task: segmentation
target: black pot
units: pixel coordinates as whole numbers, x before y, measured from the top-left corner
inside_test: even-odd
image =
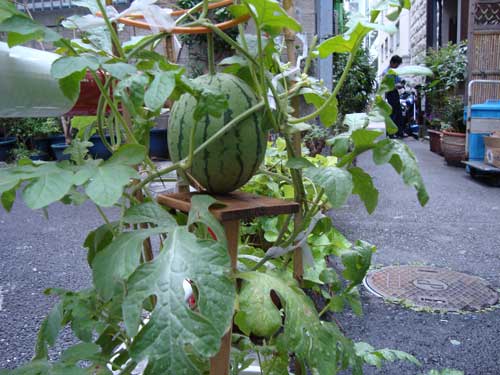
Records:
[[[36,155],[37,159],[31,159],[34,160],[49,160],[50,156],[52,152],[51,146],[51,142],[50,138],[46,137],[47,138],[37,138],[33,140],[33,146],[36,151],[38,151],[38,154]]]
[[[106,148],[99,135],[94,135],[89,138],[89,141],[93,143],[93,146],[89,148],[89,152],[91,156],[95,159],[103,159],[105,160],[111,157],[112,153]],[[110,137],[106,135],[106,139],[110,144]]]
[[[167,129],[150,129],[150,148],[149,153],[150,157],[152,157],[164,159],[168,159],[169,157],[167,141]]]
[[[0,161],[4,161],[8,160],[11,156],[11,152],[12,150],[15,146],[17,141],[16,137],[6,137],[4,138],[0,138]]]
[[[60,161],[65,160],[69,160],[71,155],[67,154],[63,154],[64,150],[69,146],[65,143],[56,143],[51,145],[52,151],[56,159],[56,160]]]

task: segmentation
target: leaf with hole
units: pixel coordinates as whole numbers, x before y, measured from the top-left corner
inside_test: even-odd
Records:
[[[129,351],[136,362],[147,358],[149,362],[144,375],[180,374],[195,374],[199,371],[197,366],[189,356],[193,355],[208,358],[217,353],[220,345],[220,340],[232,321],[235,298],[235,287],[230,275],[230,259],[226,248],[217,242],[197,239],[186,227],[177,227],[168,236],[158,257],[152,262],[141,265],[131,276],[127,282],[127,294],[123,303],[124,322],[128,335],[135,337]],[[187,279],[191,280],[195,285],[199,295],[197,299],[197,311],[192,311],[184,300],[183,282]],[[140,329],[143,301],[151,295],[156,295],[157,303],[148,322]]]

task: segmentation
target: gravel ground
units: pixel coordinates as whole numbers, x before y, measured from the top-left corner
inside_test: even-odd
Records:
[[[441,266],[483,277],[496,287],[500,287],[500,225],[498,220],[500,212],[500,190],[470,179],[463,169],[445,166],[442,158],[429,152],[427,145],[410,139],[408,143],[416,152],[431,199],[425,208],[419,207],[414,190],[404,186],[391,167],[374,167],[368,157],[360,159],[359,164],[375,176],[374,182],[381,192],[379,208],[370,217],[356,198],[351,199],[346,207],[332,214],[336,224],[351,240],[364,239],[379,247],[373,262],[380,265],[417,263]],[[58,203],[48,209],[50,221],[46,221],[41,212],[31,212],[19,201],[15,205],[11,214],[0,211],[0,291],[0,368],[12,368],[30,359],[38,328],[54,301],[42,294],[45,287],[63,287],[69,289],[80,289],[90,285],[90,275],[81,245],[87,232],[102,221],[90,203],[71,210]],[[500,313],[495,312],[460,315],[423,313],[386,303],[362,290],[364,317],[354,317],[348,312],[339,317],[342,326],[353,339],[368,342],[379,348],[387,347],[407,351],[418,357],[423,364],[422,368],[400,363],[390,364],[379,370],[367,369],[368,374],[402,375],[423,373],[433,368],[451,367],[465,371],[466,375],[500,375]],[[74,338],[66,331],[55,348],[56,352]]]

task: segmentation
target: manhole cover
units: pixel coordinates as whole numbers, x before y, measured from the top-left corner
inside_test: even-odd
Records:
[[[436,267],[412,266],[390,266],[369,273],[365,279],[365,286],[373,293],[381,297],[409,301],[416,307],[429,308],[438,310],[459,311],[477,311],[496,304],[498,300],[498,293],[481,278]]]

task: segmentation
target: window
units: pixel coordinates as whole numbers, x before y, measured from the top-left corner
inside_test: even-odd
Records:
[[[401,35],[400,29],[400,25],[398,21],[396,24],[397,32],[395,34],[395,46],[397,49],[400,45],[400,33]]]

